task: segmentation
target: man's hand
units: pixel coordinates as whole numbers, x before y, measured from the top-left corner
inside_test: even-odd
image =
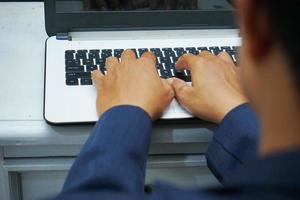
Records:
[[[247,100],[243,94],[240,83],[236,67],[232,61],[231,57],[227,53],[223,52],[216,56],[206,51],[197,56],[189,54],[183,55],[176,64],[176,69],[182,70],[185,68],[191,70],[192,78],[192,86],[187,85],[184,81],[174,78],[172,84],[176,94],[176,97],[180,104],[197,117],[217,123],[220,123],[227,113],[234,108],[239,105],[246,102]]]
[[[98,70],[92,72],[92,78],[97,90],[97,103],[96,103],[98,115],[100,115],[112,107],[120,105],[130,105],[137,106],[145,110],[153,120],[159,118],[165,109],[170,103],[174,96],[174,92],[170,84],[165,80],[159,78],[156,69],[156,59],[153,53],[149,52],[144,53],[141,58],[137,59],[134,52],[130,50],[127,50],[122,53],[120,64],[116,57],[111,57],[106,60],[107,73],[105,76]]]

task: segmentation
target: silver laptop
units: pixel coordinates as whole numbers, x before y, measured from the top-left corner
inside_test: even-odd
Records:
[[[97,69],[106,74],[105,59],[111,56],[119,57],[125,49],[133,49],[138,57],[146,51],[153,51],[157,58],[157,73],[163,78],[177,77],[189,83],[191,82],[191,75],[189,71],[176,71],[175,63],[179,57],[185,53],[198,54],[202,51],[207,50],[217,54],[222,51],[227,51],[236,63],[237,48],[241,42],[234,21],[234,7],[226,0],[176,0],[172,1],[150,0],[129,0],[125,1],[99,0],[45,0],[45,17],[47,33],[49,37],[46,43],[45,82],[44,117],[47,122],[53,124],[83,123],[94,122],[98,120],[95,103],[96,93],[91,78],[91,71]],[[174,100],[164,113],[161,119],[180,119],[194,117]]]

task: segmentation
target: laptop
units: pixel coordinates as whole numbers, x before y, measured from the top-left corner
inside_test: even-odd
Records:
[[[46,30],[49,37],[46,42],[44,117],[49,124],[95,123],[98,119],[95,102],[96,98],[96,92],[91,79],[91,71],[98,69],[104,74],[106,73],[105,62],[106,58],[114,56],[119,58],[125,49],[133,49],[138,57],[148,50],[154,52],[157,58],[157,71],[159,76],[163,78],[177,77],[191,84],[191,75],[188,70],[180,71],[175,70],[175,63],[181,55],[187,53],[198,54],[202,51],[210,51],[215,54],[226,50],[230,55],[235,63],[237,59],[237,49],[241,42],[238,31],[233,20],[235,11],[229,0],[175,0],[171,1],[157,0],[120,0],[116,1],[110,0],[45,0],[45,20]],[[190,113],[180,106],[175,99],[163,114],[162,119],[184,119],[193,117]]]

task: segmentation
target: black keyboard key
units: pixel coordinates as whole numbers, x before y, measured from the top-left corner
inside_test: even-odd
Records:
[[[174,48],[175,53],[176,51],[177,57],[179,57],[187,53],[184,48]]]
[[[200,52],[204,51],[208,51],[210,50],[206,47],[198,47],[198,49]]]
[[[78,83],[78,79],[66,79],[66,85],[73,86],[80,84]]]
[[[232,53],[237,55],[238,53],[238,49],[235,49],[231,50]]]
[[[69,50],[65,52],[65,59],[68,60],[73,60],[74,59],[74,55],[75,51],[74,50],[70,51],[72,50]]]
[[[106,68],[105,64],[103,64],[99,66],[99,70],[103,72],[107,69]]]
[[[161,69],[162,71],[163,67],[163,64],[159,63],[157,63],[156,67],[157,69]]]
[[[99,54],[100,52],[100,50],[98,49],[93,49],[88,52],[91,54]]]
[[[65,77],[67,78],[65,79],[77,79],[78,77],[76,72],[67,72]]]
[[[216,51],[220,51],[220,48],[217,46],[213,46],[215,47],[211,47],[208,49],[212,50],[212,49]]]
[[[67,50],[66,49],[65,54],[73,54],[77,52],[74,50]]]
[[[184,71],[175,71],[175,77],[176,77],[180,79],[185,81],[186,82],[190,82],[191,81],[191,77],[186,75]]]
[[[88,59],[96,59],[100,58],[100,55],[99,54],[95,54],[89,53],[88,55]]]
[[[72,66],[80,66],[80,62],[77,60],[66,60],[65,65],[69,67]]]
[[[179,51],[185,51],[184,48],[180,47],[176,47],[178,48],[174,48],[174,51],[178,52]]]
[[[83,65],[93,65],[94,63],[95,62],[91,59],[85,59],[87,60],[83,60],[82,64],[83,62]]]
[[[199,52],[196,48],[192,47],[188,47],[187,46],[186,51],[191,54],[198,55],[199,53]]]
[[[163,50],[165,57],[176,57],[175,52],[175,50],[174,52],[172,48],[164,48],[161,50]]]
[[[228,54],[232,56],[234,55],[235,57],[237,54],[237,52],[231,51],[227,51]]]
[[[92,85],[93,84],[92,79],[83,78],[80,80],[80,84],[83,85]]]
[[[104,65],[106,60],[107,59],[102,59],[98,58],[100,59],[96,59],[96,64],[99,65]]]
[[[78,78],[91,78],[91,72],[78,72],[77,74]]]
[[[185,76],[183,80],[186,82],[191,82],[192,81],[191,76]]]
[[[210,47],[209,49],[211,52],[212,53],[215,55],[218,55],[221,51],[222,50],[218,47]]]
[[[166,78],[171,78],[172,77],[171,70],[169,69],[165,69],[167,70],[160,70],[161,76],[163,78],[168,79]]]
[[[99,70],[105,70],[105,65],[106,59],[98,59],[97,61],[96,59],[96,64],[99,65]]]
[[[168,63],[163,65],[166,67],[164,68],[169,69],[175,69],[175,64],[173,63]]]
[[[226,51],[227,52],[232,50],[230,46],[223,46],[225,47],[221,47],[221,51]]]
[[[86,67],[86,71],[89,72],[96,70],[98,70],[98,67],[95,65],[87,65]]]
[[[163,57],[162,51],[158,48],[151,48],[150,51],[152,51],[156,56],[157,57]]]
[[[120,58],[122,53],[123,53],[124,49],[115,49],[114,52],[114,56],[118,58]]]
[[[66,66],[66,72],[83,72],[84,71],[84,67],[82,66]]]
[[[86,78],[91,78],[91,73],[89,72],[67,72],[66,75],[66,79],[71,79]]]
[[[183,80],[185,76],[184,72],[182,71],[177,71],[176,69],[175,73],[175,77],[176,77]]]
[[[163,63],[167,64],[171,64],[171,60],[170,57],[160,57],[160,62]]]
[[[112,56],[112,50],[110,49],[103,49],[101,52],[101,58],[104,59],[105,59]]]
[[[78,60],[83,59],[87,59],[87,55],[84,53],[85,54],[77,53],[75,57],[77,61]]]

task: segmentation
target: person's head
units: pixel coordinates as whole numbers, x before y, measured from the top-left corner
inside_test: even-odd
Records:
[[[267,0],[236,0],[236,4],[238,8],[239,12],[238,20],[241,28],[241,32],[243,39],[243,46],[240,52],[241,72],[243,84],[247,94],[251,101],[259,112],[269,106],[269,111],[273,105],[279,105],[288,98],[293,99],[296,103],[300,90],[300,54],[300,26],[296,19],[300,9],[297,1]]]

